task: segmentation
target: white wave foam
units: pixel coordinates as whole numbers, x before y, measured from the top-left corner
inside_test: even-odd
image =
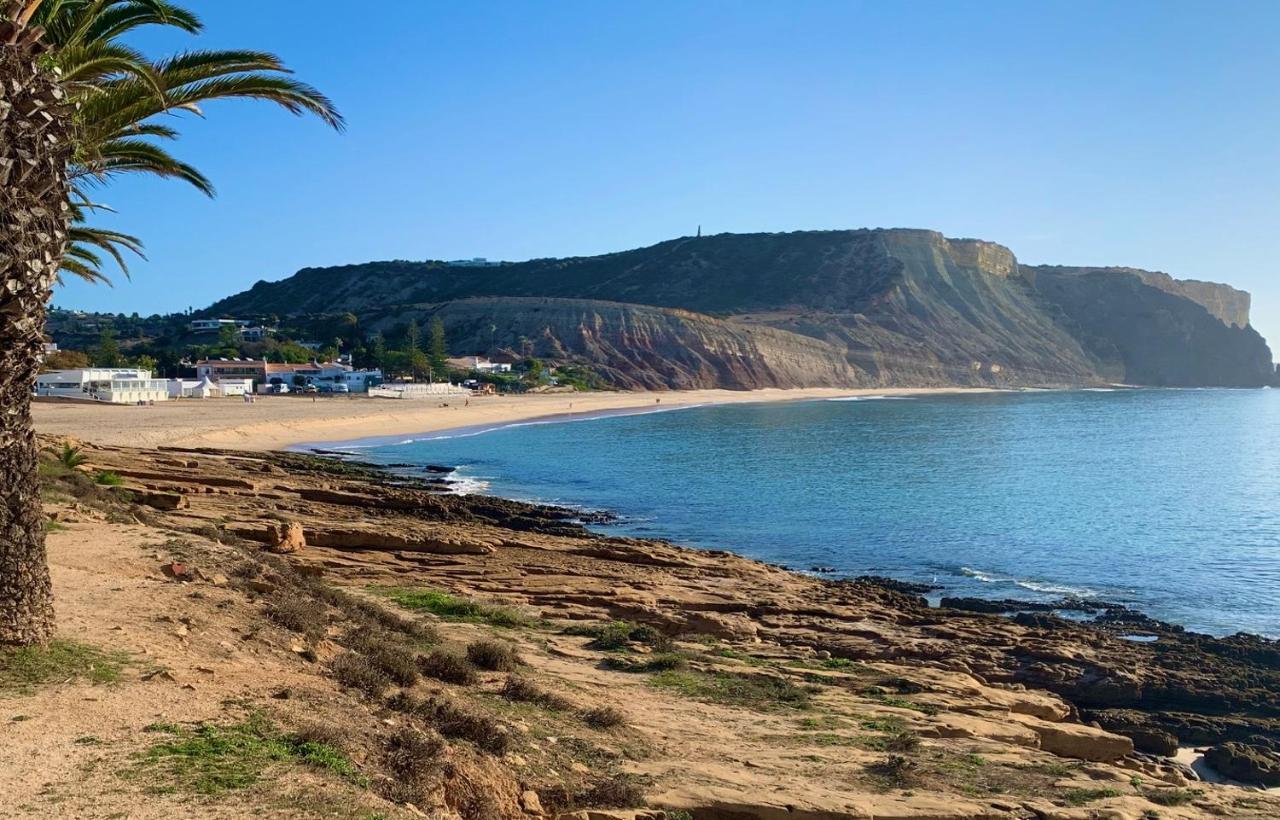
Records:
[[[490,486],[490,481],[476,477],[459,477],[455,478],[446,479],[450,494],[460,495],[483,494]]]
[[[914,397],[906,396],[872,395],[870,396],[857,396],[837,397],[826,399],[826,401],[837,402],[849,402],[872,401],[882,400],[903,401],[910,401],[915,400]]]
[[[1074,587],[1066,585],[1047,583],[1030,579],[1002,576],[967,567],[960,567],[960,574],[984,583],[998,584],[1002,583],[1009,584],[1038,593],[1070,597],[1079,597],[1084,598],[1098,596],[1097,591],[1082,587]]]

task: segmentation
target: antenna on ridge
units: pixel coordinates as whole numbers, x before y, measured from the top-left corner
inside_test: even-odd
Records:
[[[699,224],[697,228],[697,235],[696,233],[697,238],[701,238],[701,225]]]

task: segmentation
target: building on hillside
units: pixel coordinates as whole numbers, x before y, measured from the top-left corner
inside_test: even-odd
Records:
[[[57,342],[49,341],[43,343],[43,351],[45,355],[47,355],[59,352],[59,348]]]
[[[170,396],[167,381],[162,379],[153,379],[151,371],[133,368],[92,368],[88,369],[56,371],[40,374],[36,379],[35,396],[123,404],[132,404],[168,400]]]
[[[246,326],[241,329],[241,336],[244,341],[249,342],[260,341],[274,335],[277,329],[273,327],[265,326]]]
[[[450,365],[456,368],[476,372],[504,373],[512,371],[512,364],[492,361],[486,358],[472,356],[451,358],[448,361]]]
[[[215,382],[206,377],[199,379],[169,379],[168,384],[169,398],[215,398],[241,396],[254,391],[254,381],[250,378],[239,379],[225,378]]]
[[[201,319],[191,320],[190,325],[191,332],[196,333],[215,333],[220,331],[224,327],[230,327],[238,329],[242,329],[248,327],[250,323],[246,320],[240,320],[228,318],[220,318],[218,319]]]
[[[476,257],[468,259],[450,261],[446,263],[449,267],[493,267],[500,266],[502,262],[489,260],[483,257]]]

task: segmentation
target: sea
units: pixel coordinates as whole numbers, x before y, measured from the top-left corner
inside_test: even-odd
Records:
[[[1076,597],[1124,604],[1159,619],[1218,636],[1242,631],[1280,638],[1280,390],[1160,389],[1099,389],[918,396],[862,396],[843,399],[711,406],[558,418],[349,444],[360,458],[414,472],[427,464],[454,467],[454,489],[614,513],[615,523],[592,526],[602,532],[668,539],[688,546],[725,550],[831,578],[877,575],[938,586],[934,594],[1046,601]]]

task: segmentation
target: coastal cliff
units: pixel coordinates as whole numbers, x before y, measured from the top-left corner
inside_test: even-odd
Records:
[[[1249,294],[1223,285],[1174,279],[1165,274],[1125,268],[1023,267],[1007,247],[978,239],[948,239],[938,232],[912,229],[864,229],[686,237],[627,252],[476,267],[396,261],[304,270],[280,282],[262,282],[209,308],[204,315],[318,315],[354,312],[366,326],[390,332],[410,321],[440,315],[459,354],[528,353],[593,369],[606,381],[619,387],[994,386],[1055,386],[1119,382],[1144,385],[1261,386],[1274,381],[1270,349],[1248,325]]]

